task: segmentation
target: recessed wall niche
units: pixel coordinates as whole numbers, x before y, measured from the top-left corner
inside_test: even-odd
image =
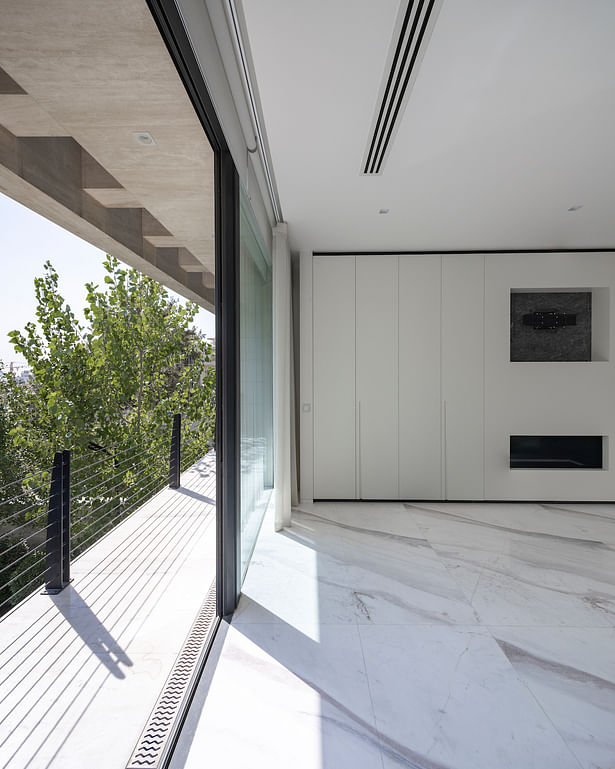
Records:
[[[554,436],[510,435],[510,468],[549,469],[605,469],[604,457],[605,436],[568,436],[560,435]]]
[[[520,289],[511,289],[510,302],[510,361],[517,362],[603,361],[608,360],[609,324],[609,288],[549,288]]]

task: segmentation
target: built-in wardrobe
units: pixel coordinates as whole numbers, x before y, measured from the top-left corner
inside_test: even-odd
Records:
[[[314,256],[313,261],[313,395],[314,499],[475,499],[483,497],[483,257],[465,258],[461,264],[445,256],[377,255],[369,256]]]
[[[443,254],[306,255],[302,258],[301,477],[303,498],[387,500],[615,500],[615,465],[612,438],[615,433],[615,313],[611,307],[615,289],[615,260],[612,253],[529,253]],[[568,317],[563,325],[548,319]]]

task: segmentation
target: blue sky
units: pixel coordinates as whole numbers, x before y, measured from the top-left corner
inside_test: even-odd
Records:
[[[83,321],[82,309],[85,304],[85,282],[94,282],[102,284],[105,273],[102,264],[105,253],[0,193],[0,257],[3,281],[0,290],[0,359],[6,364],[12,361],[22,364],[24,359],[15,353],[7,338],[8,332],[14,329],[22,329],[27,322],[35,319],[34,278],[43,274],[43,265],[49,259],[59,274],[59,291],[79,319]],[[213,314],[201,308],[194,324],[210,337],[214,336],[215,324]],[[173,292],[169,292],[173,297],[184,300]]]

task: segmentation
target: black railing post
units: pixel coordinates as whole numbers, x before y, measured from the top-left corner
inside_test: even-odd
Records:
[[[46,539],[46,583],[45,592],[51,594],[59,593],[70,581],[70,450],[55,453],[49,497]]]
[[[170,488],[175,489],[180,487],[181,444],[181,414],[174,415],[170,455],[170,467],[169,484]]]
[[[63,468],[62,478],[63,482],[62,493],[62,530],[63,534],[62,557],[62,575],[64,586],[70,582],[70,571],[71,527],[70,519],[71,503],[71,454],[70,450],[64,450],[62,454],[63,459],[62,470]]]

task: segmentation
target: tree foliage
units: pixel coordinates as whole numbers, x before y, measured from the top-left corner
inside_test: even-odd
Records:
[[[83,325],[58,291],[58,274],[48,261],[43,276],[35,279],[36,319],[9,334],[12,345],[26,360],[33,376],[27,384],[19,383],[13,374],[0,371],[0,487],[7,487],[0,494],[0,547],[24,551],[33,563],[41,555],[37,545],[42,539],[28,522],[42,519],[45,508],[50,468],[55,452],[71,448],[73,472],[73,552],[79,552],[146,498],[163,486],[168,473],[168,454],[173,414],[182,413],[182,444],[187,463],[205,454],[213,444],[215,417],[215,376],[209,343],[192,325],[199,307],[191,302],[181,306],[159,283],[107,256],[104,262],[106,273],[103,287],[88,283]],[[28,525],[15,541],[3,521],[26,501],[30,508],[15,522]],[[0,587],[11,574],[0,574]],[[17,490],[20,499],[10,501]]]
[[[21,404],[10,398],[11,410],[18,412],[11,434],[14,445],[27,445],[28,455],[38,456],[43,464],[58,449],[85,446],[93,441],[103,446],[129,441],[140,442],[167,430],[172,413],[183,412],[193,428],[197,427],[204,442],[211,442],[213,433],[212,373],[206,371],[212,348],[192,325],[198,308],[193,302],[183,306],[170,298],[163,286],[135,270],[121,267],[118,261],[108,256],[104,263],[106,271],[104,291],[94,284],[87,284],[87,302],[84,313],[89,326],[83,327],[58,292],[58,276],[51,264],[47,262],[45,276],[35,279],[38,323],[29,322],[23,331],[14,330],[9,334],[16,351],[24,356],[33,375],[32,382],[26,393],[20,388]]]

